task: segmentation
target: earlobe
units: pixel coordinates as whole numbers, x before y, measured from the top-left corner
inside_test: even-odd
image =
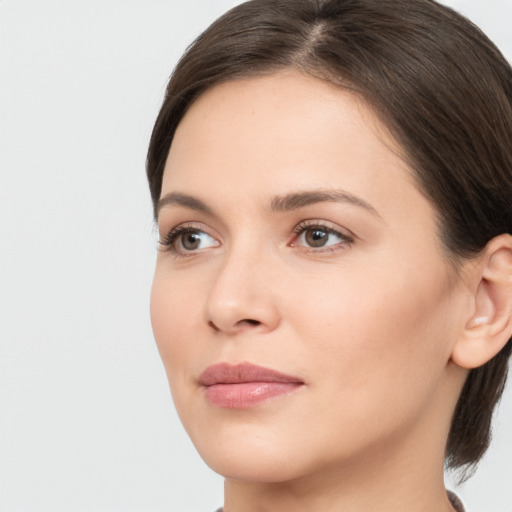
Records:
[[[471,279],[477,284],[472,287],[475,291],[472,300],[474,306],[471,316],[467,320],[462,332],[452,351],[452,362],[464,368],[471,369],[481,366],[497,355],[510,338],[512,334],[512,236],[504,234],[491,240],[478,258],[478,262],[471,273]]]

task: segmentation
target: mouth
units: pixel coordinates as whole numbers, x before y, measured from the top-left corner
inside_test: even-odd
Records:
[[[300,378],[284,374],[271,369],[246,363],[231,365],[227,363],[219,363],[209,367],[199,376],[199,384],[204,388],[206,399],[212,404],[219,407],[233,409],[246,409],[276,397],[286,395],[302,387],[304,383]]]

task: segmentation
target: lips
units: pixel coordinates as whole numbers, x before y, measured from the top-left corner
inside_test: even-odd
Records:
[[[271,369],[246,363],[235,365],[220,363],[207,368],[199,377],[199,384],[204,387],[206,399],[214,405],[225,408],[238,409],[250,408],[275,397],[289,394],[301,387],[304,383],[300,378],[284,374]]]

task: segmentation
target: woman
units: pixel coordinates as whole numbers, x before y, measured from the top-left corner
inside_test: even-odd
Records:
[[[443,465],[468,473],[488,447],[492,412],[503,390],[512,341],[512,70],[495,46],[476,28],[455,12],[430,0],[253,0],[231,10],[197,38],[175,69],[151,139],[147,170],[161,240],[150,305],[153,327],[178,412],[201,457],[226,479],[224,512],[287,511],[462,511],[461,501],[444,490]]]

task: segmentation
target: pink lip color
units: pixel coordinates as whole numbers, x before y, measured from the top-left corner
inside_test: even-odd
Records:
[[[230,365],[226,363],[221,363],[209,367],[200,375],[199,382],[205,389],[205,394],[208,401],[214,405],[225,408],[240,409],[250,408],[273,397],[290,393],[304,384],[299,378],[283,374],[270,369],[246,363],[235,365]]]

